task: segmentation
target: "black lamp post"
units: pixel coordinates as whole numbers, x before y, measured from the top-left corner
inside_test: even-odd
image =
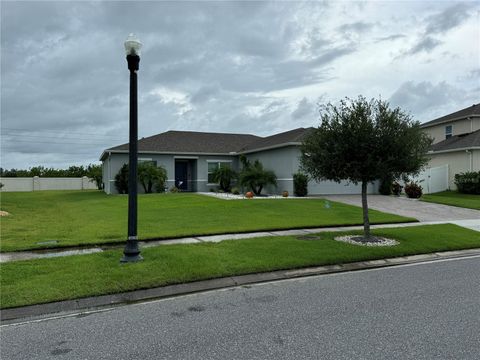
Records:
[[[141,42],[136,38],[134,34],[130,34],[124,44],[125,45],[126,57],[128,64],[128,68],[130,71],[130,87],[129,144],[129,170],[128,193],[128,237],[121,262],[136,262],[143,259],[140,254],[140,250],[138,245],[137,230],[137,162],[138,124],[137,91],[137,70],[139,69]]]

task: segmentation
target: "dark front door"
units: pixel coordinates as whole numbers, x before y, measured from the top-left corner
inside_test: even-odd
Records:
[[[188,162],[186,161],[176,161],[175,164],[175,185],[178,189],[186,191],[188,188]]]

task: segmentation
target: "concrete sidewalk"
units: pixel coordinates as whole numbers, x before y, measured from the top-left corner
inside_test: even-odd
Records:
[[[212,242],[217,243],[222,241],[239,240],[261,237],[300,235],[305,235],[322,232],[359,230],[363,229],[363,226],[346,226],[340,227],[311,228],[275,231],[265,232],[260,232],[214,235],[160,240],[144,241],[140,241],[139,246],[145,248],[167,245],[182,244],[193,244],[205,242]],[[89,248],[57,250],[20,251],[18,252],[0,253],[0,263],[25,260],[70,256],[96,253],[108,250],[124,248],[124,243],[113,246],[98,246]],[[480,219],[467,219],[465,220],[439,221],[431,221],[375,225],[371,225],[372,229],[418,226],[451,223],[480,232]]]

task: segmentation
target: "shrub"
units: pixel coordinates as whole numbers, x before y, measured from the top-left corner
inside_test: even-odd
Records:
[[[459,192],[463,193],[472,194],[480,194],[480,171],[476,172],[470,172],[455,174],[454,181],[457,187]]]
[[[253,164],[242,155],[241,160],[243,164],[243,168],[239,175],[239,180],[241,185],[246,187],[252,190],[255,195],[260,195],[263,187],[270,184],[276,186],[276,176],[274,172],[269,170],[265,170],[262,164],[259,160],[255,160]]]
[[[118,193],[123,194],[127,194],[128,192],[128,172],[129,174],[128,164],[124,164],[119,171],[115,176],[114,183]]]
[[[172,193],[178,193],[180,190],[175,186],[173,186],[168,190]]]
[[[392,194],[393,178],[390,174],[389,175],[385,175],[384,177],[380,179],[380,185],[379,190],[380,194],[385,195],[390,195]]]
[[[86,176],[93,180],[94,181],[96,185],[98,190],[102,190],[104,186],[102,176],[102,169],[101,165],[97,165],[89,164],[86,170]]]
[[[231,183],[237,176],[236,172],[233,170],[228,166],[219,166],[212,174],[213,180],[214,182],[219,184],[219,188],[225,192],[226,192],[230,191]]]
[[[299,172],[294,174],[293,177],[294,192],[295,196],[302,197],[307,195],[308,193],[308,180],[309,180],[307,175]]]
[[[240,191],[237,187],[233,187],[235,188],[232,188],[231,192],[233,193],[231,194],[238,195],[240,194]]]
[[[420,198],[422,195],[422,187],[418,184],[416,182],[412,181],[412,182],[407,183],[404,188],[405,193],[406,193],[409,198]]]
[[[399,182],[394,181],[391,186],[392,193],[396,196],[399,196],[401,192],[403,187],[398,183]]]
[[[154,185],[157,192],[163,192],[165,187],[165,183],[167,179],[167,174],[166,170],[162,167],[157,167],[154,163],[150,162],[142,162],[138,164],[138,177],[139,181],[144,189],[144,193],[152,193]]]

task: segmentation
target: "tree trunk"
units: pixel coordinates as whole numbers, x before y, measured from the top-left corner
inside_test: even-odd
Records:
[[[368,182],[366,181],[362,181],[362,205],[363,213],[364,233],[364,237],[369,239],[370,235],[370,226],[368,213],[367,194],[367,188]]]

